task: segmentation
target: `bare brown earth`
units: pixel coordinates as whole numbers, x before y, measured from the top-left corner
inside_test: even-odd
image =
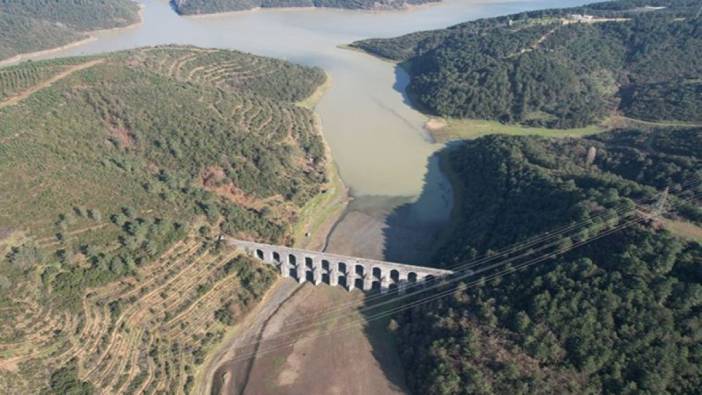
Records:
[[[406,393],[401,365],[392,340],[385,330],[385,322],[374,322],[369,326],[361,325],[363,318],[357,309],[343,314],[326,315],[334,319],[323,321],[324,325],[311,325],[320,322],[315,316],[322,312],[340,304],[356,303],[362,306],[364,294],[358,291],[350,293],[342,289],[325,286],[315,287],[307,283],[287,301],[272,317],[265,326],[257,356],[250,367],[246,366],[248,361],[235,360],[228,365],[230,376],[226,386],[221,389],[221,394],[371,394],[393,394]],[[304,318],[308,319],[301,326],[307,329],[301,332],[289,331]],[[244,381],[232,371],[246,374]]]
[[[369,326],[360,326],[364,319],[358,309],[363,305],[364,294],[359,291],[349,292],[342,288],[335,288],[324,285],[315,287],[308,283],[300,287],[293,279],[279,279],[253,311],[231,333],[224,346],[207,361],[198,378],[195,393],[204,394],[384,394],[406,393],[403,374],[394,341],[386,329],[386,320],[372,321]],[[382,257],[384,217],[387,213],[383,210],[368,210],[361,212],[351,210],[334,231],[334,252],[349,254],[359,252],[361,256],[373,256]],[[336,307],[334,319],[322,326],[318,325],[320,315],[329,318],[329,310]],[[342,316],[337,307],[341,305],[349,307]],[[291,328],[306,328],[301,332],[289,333]],[[345,240],[349,236],[356,240]]]
[[[413,264],[425,265],[432,253],[432,247],[437,231],[433,224],[426,223],[416,224],[407,210],[407,199],[369,196],[361,196],[352,200],[341,219],[337,222],[327,238],[324,251],[345,255]]]
[[[242,385],[247,371],[251,365],[252,359],[247,359],[235,363],[227,362],[241,355],[255,352],[255,346],[250,346],[258,340],[265,324],[272,315],[286,302],[299,286],[293,279],[280,279],[268,290],[264,298],[248,315],[246,319],[239,324],[230,332],[229,339],[223,340],[227,347],[221,348],[206,361],[204,367],[196,381],[196,387],[194,393],[206,394],[213,393],[219,393],[219,389],[225,384],[231,386]]]
[[[12,233],[12,230],[8,228],[0,228],[0,241],[6,239],[4,238],[8,238]]]
[[[447,127],[447,123],[445,120],[438,118],[431,118],[425,123],[424,127],[427,131],[432,132],[437,132],[442,130]]]
[[[350,209],[345,214],[343,219],[338,222],[334,230],[329,237],[326,250],[338,254],[353,256],[359,256],[371,259],[378,259],[382,260],[384,256],[383,232],[386,226],[384,221],[386,213],[380,212],[370,212],[362,210],[356,210]]]

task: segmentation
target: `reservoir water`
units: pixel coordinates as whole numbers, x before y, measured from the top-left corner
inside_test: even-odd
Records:
[[[260,10],[201,17],[180,17],[173,12],[167,0],[139,0],[144,7],[144,23],[130,28],[98,33],[94,40],[43,57],[57,57],[90,54],[138,47],[172,43],[241,50],[323,68],[331,78],[332,86],[315,109],[321,117],[325,137],[331,148],[341,176],[355,198],[347,214],[329,238],[328,248],[335,252],[403,261],[418,261],[430,243],[432,232],[447,221],[452,205],[451,187],[439,170],[434,154],[441,146],[432,142],[422,128],[427,118],[409,106],[403,93],[409,77],[392,64],[358,52],[339,47],[362,38],[390,37],[420,30],[440,28],[472,19],[501,15],[532,9],[572,6],[586,2],[582,0],[524,0],[502,1],[474,0],[448,0],[440,4],[418,7],[412,10],[375,12],[322,9]]]

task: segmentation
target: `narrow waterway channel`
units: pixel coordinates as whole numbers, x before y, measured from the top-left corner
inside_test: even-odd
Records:
[[[430,141],[422,127],[427,118],[410,107],[404,94],[408,79],[406,73],[393,65],[359,52],[340,48],[344,44],[368,37],[389,37],[420,30],[440,28],[468,20],[528,10],[582,4],[583,0],[524,0],[502,1],[476,0],[454,0],[404,11],[369,12],[324,9],[272,10],[251,11],[201,17],[180,17],[173,12],[167,0],[139,0],[144,7],[144,20],[142,24],[126,29],[98,33],[94,40],[60,51],[44,54],[43,58],[91,54],[137,47],[173,43],[241,50],[323,68],[331,78],[333,84],[316,109],[322,120],[325,137],[330,146],[341,176],[355,199],[328,239],[328,249],[333,252],[416,263],[426,258],[421,252],[428,250],[434,231],[447,221],[452,207],[452,195],[450,185],[439,169],[435,152],[442,147]]]

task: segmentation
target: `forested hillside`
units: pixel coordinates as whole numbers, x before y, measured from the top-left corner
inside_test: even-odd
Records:
[[[440,1],[441,0],[330,0],[172,0],[172,4],[178,13],[183,15],[202,14],[207,14],[234,11],[247,10],[257,8],[311,7],[341,8],[350,9],[399,9],[414,5]]]
[[[682,240],[665,230],[665,221],[645,221],[566,253],[492,280],[472,283],[468,280],[449,297],[425,305],[400,316],[396,328],[411,388],[418,394],[661,393],[696,394],[702,385],[702,243]],[[459,208],[448,239],[434,260],[450,267],[561,227],[591,219],[591,225],[579,228],[569,239],[558,240],[563,249],[617,222],[611,219],[619,208],[635,208],[634,203],[650,201],[667,185],[671,192],[669,218],[701,224],[702,129],[642,131],[628,130],[607,133],[591,139],[548,140],[544,138],[491,136],[460,143],[446,154],[460,193]]]
[[[651,121],[661,120],[674,120],[696,122],[702,122],[702,82],[697,80],[685,80],[681,81],[668,81],[659,83],[635,85],[621,91],[621,103],[620,108],[626,115],[639,119]]]
[[[442,30],[416,33],[393,39],[374,39],[356,42],[353,46],[383,57],[404,63],[412,78],[408,91],[418,106],[432,114],[448,117],[497,120],[508,123],[557,128],[584,127],[618,112],[652,121],[698,121],[702,100],[698,88],[702,65],[696,59],[702,57],[702,19],[699,15],[699,2],[692,0],[622,0],[568,9],[536,11],[469,22]]]
[[[0,70],[0,236],[0,393],[77,393],[78,388],[113,393],[190,392],[198,364],[229,328],[260,298],[275,276],[271,270],[241,257],[217,241],[222,234],[280,243],[291,242],[292,227],[302,207],[322,190],[327,177],[324,145],[311,112],[297,105],[326,80],[323,71],[238,52],[187,47],[154,47],[91,57],[27,63]]]
[[[85,33],[90,31],[102,29],[127,26],[138,21],[138,5],[131,0],[74,0],[60,1],[40,0],[1,0],[0,5],[0,60],[12,57],[19,54],[49,49],[62,46],[87,37]]]

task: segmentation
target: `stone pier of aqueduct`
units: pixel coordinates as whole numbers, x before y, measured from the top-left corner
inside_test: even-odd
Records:
[[[277,266],[283,277],[293,277],[301,283],[308,281],[317,285],[324,283],[334,286],[343,286],[350,291],[356,288],[366,291],[377,290],[383,293],[395,288],[401,293],[405,291],[408,286],[451,274],[451,271],[403,264],[310,251],[281,246],[236,240],[228,240],[232,245],[244,251],[249,255],[269,264]]]

